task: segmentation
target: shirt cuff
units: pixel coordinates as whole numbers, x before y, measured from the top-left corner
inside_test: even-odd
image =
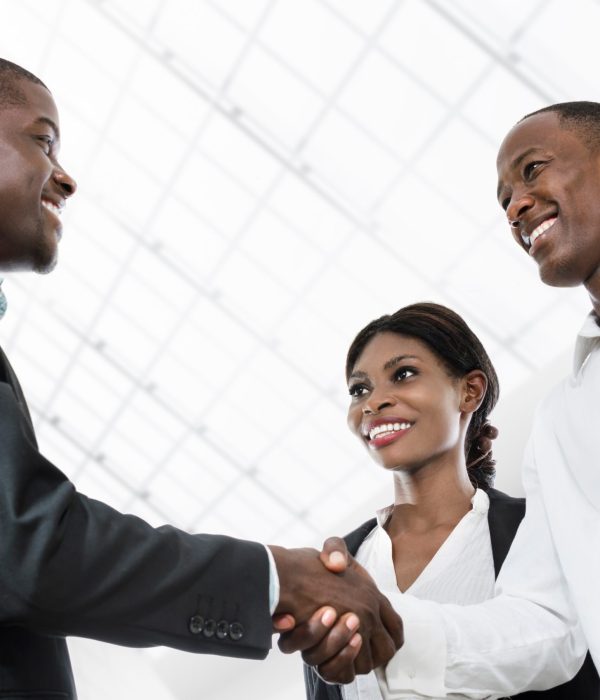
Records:
[[[390,600],[394,608],[402,617],[405,641],[402,647],[385,667],[376,671],[385,700],[393,700],[418,696],[443,698],[448,694],[445,686],[446,652],[446,640],[443,626],[437,614],[425,602],[385,591],[384,593]]]
[[[280,586],[279,579],[275,562],[273,555],[269,547],[265,545],[266,550],[269,562],[269,608],[271,616],[274,614],[279,602],[280,592]]]

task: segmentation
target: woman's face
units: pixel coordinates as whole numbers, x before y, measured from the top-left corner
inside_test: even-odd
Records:
[[[365,347],[354,366],[348,384],[351,401],[348,413],[348,422],[351,429],[368,448],[374,459],[388,469],[401,469],[413,472],[445,455],[452,456],[453,461],[463,456],[463,437],[461,433],[461,407],[465,392],[465,382],[451,377],[436,355],[421,341],[386,331],[374,336]]]

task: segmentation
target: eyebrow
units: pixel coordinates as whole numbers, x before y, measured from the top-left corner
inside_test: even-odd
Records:
[[[540,150],[540,147],[534,146],[527,149],[522,153],[514,159],[510,165],[510,169],[513,170],[517,168],[521,163],[527,157],[534,152]],[[499,182],[496,194],[496,198],[498,198],[504,186],[503,182]]]
[[[60,142],[60,131],[58,126],[53,120],[49,118],[44,116],[40,116],[35,120],[34,124],[42,123],[48,125],[54,131],[55,139]]]
[[[405,354],[406,355],[399,355],[389,360],[385,363],[383,367],[384,371],[388,370],[394,367],[404,361],[408,359],[419,359],[417,356]],[[356,378],[368,378],[368,374],[366,372],[358,370],[359,371],[353,371],[349,378],[349,379]]]
[[[384,365],[383,369],[388,370],[392,368],[403,361],[410,359],[418,359],[417,356],[411,355],[399,355],[387,361]]]

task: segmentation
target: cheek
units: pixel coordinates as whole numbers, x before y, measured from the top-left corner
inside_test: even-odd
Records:
[[[348,410],[347,417],[347,424],[349,429],[353,434],[357,435],[360,430],[360,423],[362,416],[360,411],[361,410],[354,406],[350,406]]]
[[[460,434],[460,412],[457,399],[454,394],[450,393],[437,401],[430,406],[430,428],[437,436],[438,440],[444,443],[454,443],[458,438]]]

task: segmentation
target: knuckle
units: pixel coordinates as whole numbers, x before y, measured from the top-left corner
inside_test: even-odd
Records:
[[[288,635],[281,635],[278,644],[279,647],[282,652],[287,654],[302,650],[308,646],[304,641],[303,635],[297,633],[295,634],[291,633]]]
[[[305,663],[306,663],[311,666],[316,666],[319,660],[317,656],[314,652],[310,651],[305,651],[307,652],[303,652],[302,657]]]
[[[318,672],[322,679],[329,683],[341,683],[343,684],[352,682],[354,679],[354,672],[353,668],[346,665],[341,665],[338,663],[329,663],[329,664],[318,666]]]
[[[355,666],[355,670],[357,674],[367,674],[372,670],[373,666],[369,659],[360,657],[356,659],[354,666]]]
[[[367,645],[364,644],[354,662],[354,667],[357,674],[364,674],[369,673],[373,669],[375,665],[372,658],[371,653]]]
[[[394,655],[396,651],[395,645],[392,639],[386,636],[386,638],[379,640],[377,646],[373,651],[374,665],[377,666],[387,663]]]
[[[280,638],[278,642],[278,646],[281,652],[284,653],[290,653],[294,650],[290,649],[289,642]]]

